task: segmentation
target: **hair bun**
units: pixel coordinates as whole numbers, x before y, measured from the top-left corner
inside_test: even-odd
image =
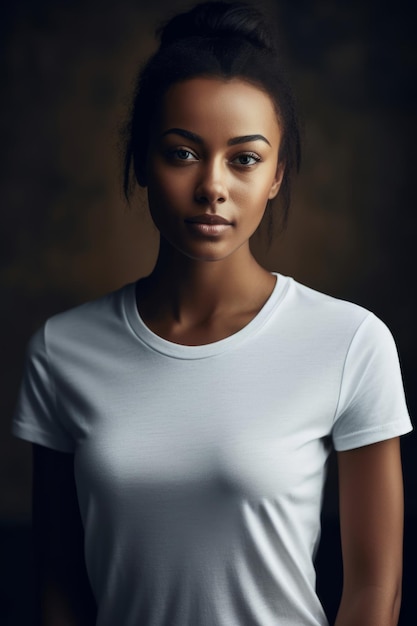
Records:
[[[242,2],[231,2],[213,1],[199,4],[189,11],[185,13],[178,14],[162,26],[157,32],[160,37],[161,47],[165,47],[185,38],[194,37],[211,38],[232,37],[244,39],[259,48],[266,49],[272,49],[273,45],[271,36],[262,16],[255,7]]]

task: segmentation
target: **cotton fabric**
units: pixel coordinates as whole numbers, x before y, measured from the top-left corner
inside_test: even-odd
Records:
[[[315,590],[314,557],[320,537],[320,512],[328,456],[332,448],[344,451],[400,435],[411,430],[394,339],[383,322],[362,307],[321,294],[279,273],[277,283],[267,303],[249,324],[229,338],[201,346],[183,346],[160,338],[143,323],[136,308],[136,283],[52,318],[32,337],[13,427],[16,436],[75,456],[76,485],[85,532],[85,556],[89,576],[98,606],[97,626],[296,626],[324,626],[328,623]]]

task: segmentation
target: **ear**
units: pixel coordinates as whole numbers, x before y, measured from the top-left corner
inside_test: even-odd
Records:
[[[269,194],[268,199],[271,200],[276,197],[279,191],[283,178],[285,170],[285,163],[281,161],[278,163],[276,172]]]

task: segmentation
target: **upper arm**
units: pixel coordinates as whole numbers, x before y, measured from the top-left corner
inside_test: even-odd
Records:
[[[69,626],[94,624],[95,607],[87,577],[84,559],[84,534],[79,509],[74,476],[74,455],[60,452],[38,445],[33,445],[33,529],[35,568],[37,588],[37,623],[43,626]]]
[[[394,438],[352,450],[338,452],[340,515],[344,575],[344,593],[348,594],[359,587],[378,587],[398,597],[401,584],[403,535],[403,486],[399,439]]]

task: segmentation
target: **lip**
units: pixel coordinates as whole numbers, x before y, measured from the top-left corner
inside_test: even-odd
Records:
[[[193,224],[200,224],[213,226],[226,225],[231,225],[230,221],[220,215],[214,214],[202,214],[186,219],[185,222]]]
[[[232,227],[232,224],[228,222],[215,223],[211,223],[192,221],[186,221],[188,228],[196,234],[202,236],[219,236],[226,231]]]

